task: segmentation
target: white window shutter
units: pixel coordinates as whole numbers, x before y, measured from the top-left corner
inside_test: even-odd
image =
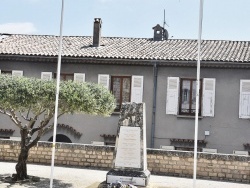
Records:
[[[240,80],[240,93],[239,110],[239,118],[247,119],[250,118],[250,80]]]
[[[12,70],[12,76],[23,76],[23,71],[21,70]]]
[[[210,117],[214,117],[214,113],[215,99],[215,89],[216,79],[214,78],[204,78],[203,81],[203,103],[202,107],[203,111],[202,115],[205,116]]]
[[[143,76],[132,76],[132,80],[131,93],[131,102],[140,103],[143,101]]]
[[[83,73],[74,73],[74,81],[77,82],[85,82],[85,74]]]
[[[103,86],[107,89],[109,89],[109,82],[110,76],[106,74],[99,74],[98,77],[98,84],[104,85]]]
[[[52,80],[52,72],[41,72],[41,79],[44,80]]]
[[[1,68],[0,70],[0,75],[1,73]]]
[[[178,107],[179,91],[179,77],[168,77],[167,88],[166,106],[166,114],[170,114],[177,115],[178,111]]]

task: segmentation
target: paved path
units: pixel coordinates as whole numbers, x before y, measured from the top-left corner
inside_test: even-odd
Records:
[[[54,172],[53,188],[97,188],[99,184],[105,180],[107,171],[95,170],[77,168],[63,167],[55,167]],[[40,177],[41,181],[39,182],[20,185],[21,184],[14,184],[4,183],[0,181],[0,188],[49,188],[50,182],[50,174],[51,170],[50,166],[40,165],[28,164],[28,174]],[[174,177],[162,176],[151,175],[149,184],[148,188],[193,188],[193,180],[191,179]],[[250,188],[250,184],[242,184],[238,183],[224,182],[205,180],[197,180],[196,188]],[[0,180],[4,177],[9,176],[13,173],[15,173],[15,163],[7,162],[0,162]]]

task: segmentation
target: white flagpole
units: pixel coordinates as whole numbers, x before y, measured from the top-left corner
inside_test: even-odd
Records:
[[[53,179],[54,167],[55,151],[56,133],[57,128],[57,124],[58,108],[59,95],[60,85],[60,81],[61,63],[62,45],[62,36],[63,20],[64,2],[64,0],[62,0],[61,13],[60,30],[60,34],[59,49],[58,60],[57,71],[57,75],[56,96],[55,105],[54,122],[53,140],[52,148],[52,152],[51,167],[50,185],[50,188],[54,187],[53,186]]]
[[[195,127],[194,152],[194,156],[193,173],[193,188],[197,187],[196,186],[196,182],[197,166],[197,149],[198,131],[198,122],[199,106],[199,102],[200,94],[199,96],[200,86],[200,61],[201,43],[202,26],[203,12],[203,0],[200,0],[200,4],[199,19],[199,25],[198,42],[198,50],[197,67],[197,72],[196,89],[196,103],[195,123]]]

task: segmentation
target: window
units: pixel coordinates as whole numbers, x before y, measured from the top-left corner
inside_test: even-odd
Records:
[[[6,74],[14,76],[23,76],[23,71],[21,70],[11,70],[13,71],[0,70],[0,74],[3,73],[1,74]]]
[[[180,95],[179,114],[182,115],[194,115],[196,110],[195,111],[196,105],[196,79],[186,79],[182,78],[180,82]],[[199,111],[199,115],[201,115],[201,105],[202,87],[202,79],[200,82],[200,94]]]
[[[5,74],[12,75],[12,71],[7,71],[1,70],[1,74]]]
[[[143,76],[139,76],[135,75],[131,76],[111,76],[111,81],[110,79],[110,75],[106,74],[99,74],[98,77],[98,84],[99,84],[103,85],[106,89],[110,89],[114,96],[115,96],[117,104],[115,111],[119,111],[122,103],[125,102],[132,102],[141,103],[143,100]]]
[[[248,119],[250,118],[250,80],[240,80],[240,98],[239,102],[240,100],[239,109],[239,118]]]
[[[116,139],[116,135],[105,134],[101,134],[103,135],[99,135],[104,138],[104,142],[106,146],[107,145],[115,146]]]
[[[115,111],[119,111],[121,106],[123,102],[130,102],[130,100],[131,92],[130,94],[131,88],[131,76],[111,76],[111,91],[115,97],[116,99],[116,106],[117,104]]]
[[[70,80],[74,80],[74,74],[72,73],[61,73],[60,76],[60,80],[63,81]],[[54,77],[56,80],[57,76],[57,73],[54,73]]]
[[[168,77],[167,87],[166,110],[166,114],[181,115],[191,115],[191,116],[195,115],[196,97],[196,79],[191,79],[175,77]],[[215,94],[215,78],[203,78],[200,82],[200,94],[199,115],[210,117],[214,117]]]
[[[192,139],[182,139],[172,138],[171,140],[170,138],[171,146],[174,146],[176,150],[190,151],[194,151],[194,140]],[[202,150],[202,148],[206,147],[207,142],[203,140],[197,140],[197,149],[200,153]]]
[[[83,73],[61,73],[60,76],[60,80],[66,81],[67,80],[73,80],[77,82],[85,82],[85,74]],[[41,79],[46,80],[51,80],[52,78],[52,72],[41,72]],[[54,77],[56,80],[57,73],[54,73]]]

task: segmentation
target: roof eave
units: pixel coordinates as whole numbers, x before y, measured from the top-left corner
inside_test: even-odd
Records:
[[[160,66],[189,67],[196,67],[197,65],[197,61],[195,60],[173,60],[151,59],[141,59],[119,58],[108,58],[98,57],[100,58],[92,57],[78,57],[62,56],[62,63],[73,63],[96,64],[115,64],[138,65],[148,65],[148,66],[152,65],[156,63]],[[58,58],[57,56],[52,56],[30,55],[17,55],[1,54],[0,57],[0,61],[16,61],[37,62],[41,62],[56,63]],[[250,68],[250,62],[242,62],[222,61],[201,61],[201,67],[212,68]]]

